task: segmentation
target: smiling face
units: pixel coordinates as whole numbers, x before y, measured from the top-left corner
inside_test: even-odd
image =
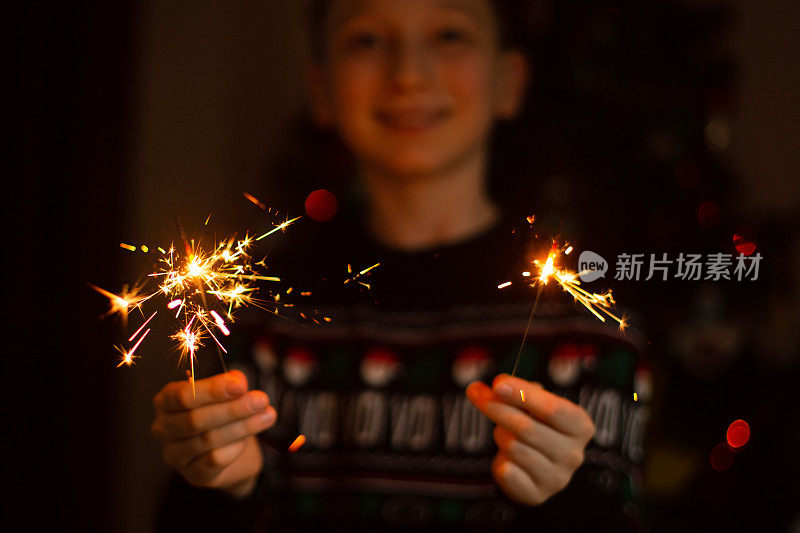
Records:
[[[519,103],[524,83],[524,61],[518,53],[500,51],[496,19],[489,0],[332,0],[325,18],[323,60],[315,69],[313,88],[317,118],[336,127],[361,164],[389,175],[416,177],[443,172],[484,150],[494,118],[513,116]]]

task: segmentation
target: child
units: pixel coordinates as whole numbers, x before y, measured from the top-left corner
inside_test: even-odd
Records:
[[[321,0],[315,3],[317,48],[310,74],[313,113],[319,125],[334,128],[354,157],[367,202],[364,212],[319,231],[319,242],[305,245],[275,270],[290,272],[298,287],[347,277],[346,264],[362,268],[381,261],[368,279],[369,292],[332,284],[314,289],[313,309],[334,320],[322,327],[299,327],[288,321],[275,321],[255,345],[252,360],[234,371],[197,381],[195,399],[187,382],[172,382],[156,395],[153,434],[161,443],[165,462],[201,491],[176,485],[165,504],[162,527],[186,526],[190,518],[205,527],[284,529],[406,527],[540,528],[626,528],[633,523],[631,507],[617,495],[636,481],[637,440],[642,428],[631,407],[632,371],[611,386],[597,376],[607,357],[632,367],[635,335],[624,339],[596,325],[549,292],[530,332],[519,378],[497,372],[511,372],[530,310],[531,293],[500,293],[496,285],[522,269],[511,228],[486,191],[488,147],[494,121],[514,117],[523,99],[529,70],[524,55],[504,45],[502,0]],[[613,417],[590,467],[584,466],[585,449],[596,429],[588,410]],[[294,455],[286,454],[286,446],[301,432],[309,442]]]

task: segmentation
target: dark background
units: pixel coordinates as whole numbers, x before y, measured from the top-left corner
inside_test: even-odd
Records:
[[[209,213],[221,233],[252,226],[260,216],[240,193],[291,190],[280,200],[287,203],[319,186],[338,187],[308,169],[286,177],[269,162],[293,148],[294,127],[303,109],[303,63],[307,50],[301,2],[233,2],[89,2],[61,6],[32,2],[10,14],[12,144],[5,210],[4,393],[4,508],[22,513],[21,501],[38,506],[26,519],[35,524],[63,524],[90,530],[149,531],[168,473],[149,434],[150,398],[167,380],[181,377],[166,342],[153,340],[137,367],[117,369],[113,344],[123,336],[117,322],[98,320],[107,303],[86,286],[87,281],[115,291],[147,271],[145,258],[118,248],[120,242],[154,245],[175,240],[174,216],[198,228]],[[732,235],[746,227],[764,257],[760,281],[752,284],[616,284],[619,297],[643,314],[653,340],[655,388],[645,484],[653,531],[765,528],[780,531],[800,527],[797,405],[800,239],[800,117],[798,68],[800,61],[800,12],[795,1],[753,2],[749,0],[654,2],[535,2],[522,19],[536,70],[525,122],[503,131],[505,144],[518,144],[535,160],[508,159],[526,175],[497,184],[500,199],[520,188],[531,193],[531,205],[563,214],[564,231],[578,242],[590,242],[609,252],[732,252]],[[711,469],[710,454],[737,417],[751,423],[752,440],[724,472]],[[718,209],[709,220],[698,207],[712,201]],[[301,202],[279,207],[302,214]]]

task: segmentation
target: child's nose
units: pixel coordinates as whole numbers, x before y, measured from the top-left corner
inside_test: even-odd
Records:
[[[393,86],[402,91],[417,90],[423,88],[429,84],[431,79],[431,54],[422,43],[410,42],[400,42],[395,47],[391,74]]]

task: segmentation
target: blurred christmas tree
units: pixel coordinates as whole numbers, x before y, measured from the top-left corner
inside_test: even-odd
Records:
[[[575,0],[567,2],[520,2],[526,13],[517,28],[532,56],[533,78],[525,115],[498,130],[494,173],[497,196],[520,211],[536,212],[536,218],[582,248],[596,251],[612,263],[606,282],[621,302],[642,316],[651,340],[658,380],[650,452],[674,466],[658,482],[664,483],[651,508],[654,531],[718,529],[739,530],[758,515],[761,525],[785,526],[797,505],[764,495],[789,489],[791,476],[774,474],[792,461],[781,438],[779,419],[768,398],[782,398],[781,405],[791,404],[785,376],[781,380],[758,366],[749,331],[763,326],[770,318],[762,316],[769,288],[777,286],[779,263],[763,269],[757,283],[644,280],[650,253],[676,260],[679,253],[752,253],[763,249],[749,228],[742,228],[739,211],[732,194],[735,176],[724,157],[732,136],[730,117],[734,114],[736,68],[720,47],[722,34],[732,21],[732,12],[722,4],[693,6],[673,1],[624,1],[609,3]],[[739,416],[746,416],[759,430],[777,437],[736,454],[734,467],[719,472],[709,463],[709,451],[724,443],[726,425]],[[640,282],[613,281],[613,263],[619,253],[645,253]],[[684,484],[670,483],[682,461],[690,473]],[[769,504],[774,511],[767,517],[757,510]]]
[[[703,246],[720,239],[726,228],[722,222],[732,177],[716,155],[726,148],[731,135],[726,116],[732,112],[734,71],[731,61],[715,52],[714,43],[731,16],[722,7],[695,9],[666,1],[605,3],[585,1],[562,2],[524,2],[526,14],[518,31],[531,55],[533,64],[529,103],[521,119],[498,132],[498,155],[508,151],[507,145],[522,145],[516,157],[496,159],[497,175],[515,177],[502,180],[497,195],[524,208],[523,202],[537,204],[536,209],[556,213],[582,234],[598,239],[599,230],[607,230],[601,237],[603,244],[619,251],[674,251]],[[520,169],[530,176],[531,195],[519,195]],[[698,214],[702,202],[714,202],[718,210],[709,204],[700,220]]]

